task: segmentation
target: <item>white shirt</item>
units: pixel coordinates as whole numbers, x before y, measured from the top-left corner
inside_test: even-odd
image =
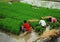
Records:
[[[44,20],[40,20],[39,23],[40,24],[43,26],[46,26],[46,22]]]

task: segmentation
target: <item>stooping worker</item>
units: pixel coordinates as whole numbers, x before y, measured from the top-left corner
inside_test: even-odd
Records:
[[[46,24],[45,19],[44,21],[42,17],[40,21],[39,20],[39,25],[40,23],[42,27],[46,28]]]
[[[31,30],[30,24],[25,20],[24,19],[24,24],[22,26],[22,30],[24,31],[24,35],[30,32]]]
[[[58,21],[57,20],[57,19],[53,17],[51,17],[50,16],[49,21],[53,23]]]
[[[48,19],[49,22],[53,22],[51,23],[57,22],[57,19],[54,17],[50,16],[41,17],[44,19]]]

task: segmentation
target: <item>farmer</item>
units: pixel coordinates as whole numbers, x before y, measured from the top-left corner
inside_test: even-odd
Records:
[[[24,24],[21,26],[23,31],[24,31],[24,35],[30,32],[31,30],[31,28],[29,24],[26,20],[24,20]]]
[[[57,22],[57,19],[51,16],[46,16],[41,18],[45,19],[49,19],[47,20],[52,23]]]
[[[53,17],[51,17],[50,16],[49,21],[53,23],[58,21],[57,20],[57,19]]]
[[[39,20],[39,25],[40,23],[42,27],[46,28],[46,24],[45,19],[44,21],[42,17],[40,21]]]

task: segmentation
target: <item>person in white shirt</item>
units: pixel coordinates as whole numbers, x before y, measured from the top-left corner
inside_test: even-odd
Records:
[[[40,19],[39,24],[41,24],[42,27],[46,28],[46,24],[45,19],[44,21],[41,17],[41,21]]]

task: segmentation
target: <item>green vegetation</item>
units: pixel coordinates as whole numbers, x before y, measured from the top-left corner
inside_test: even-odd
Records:
[[[39,35],[45,31],[45,27],[44,29],[43,27],[39,25],[40,26],[37,26],[34,28],[36,32],[38,32]]]
[[[32,8],[32,5],[26,4],[25,3],[18,3],[18,2],[15,2],[11,4],[8,4],[7,2],[6,3],[2,3],[0,2],[0,29],[6,30],[5,30],[15,34],[19,34],[20,31],[20,27],[23,24],[23,20],[37,19],[40,20],[41,17],[43,16],[49,16],[50,15],[56,17],[57,19],[60,19],[60,10],[56,9],[41,8],[41,7],[40,8],[37,8],[35,7],[35,8]],[[35,28],[39,21],[36,22],[31,22],[30,24],[31,24],[32,27],[34,27],[35,30],[38,30]],[[35,8],[36,8],[36,9]]]
[[[60,23],[56,23],[58,22],[54,23],[50,23],[51,29],[55,29],[54,28],[56,29],[60,27]]]
[[[0,2],[7,2],[11,0],[9,0],[0,0]]]

